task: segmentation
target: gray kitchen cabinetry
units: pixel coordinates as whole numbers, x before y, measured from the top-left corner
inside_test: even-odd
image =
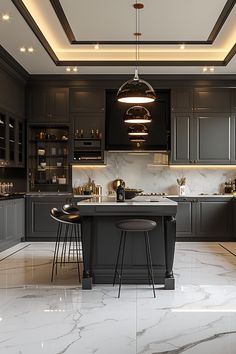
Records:
[[[0,203],[0,252],[20,242],[24,238],[25,232],[25,202],[23,198],[19,199],[15,199],[1,200]]]
[[[236,88],[234,89],[232,89],[231,92],[231,112],[236,112]]]
[[[193,116],[192,113],[172,113],[171,124],[171,164],[188,164],[194,159],[193,152],[193,138],[192,140],[193,133],[191,132],[193,128],[192,119]]]
[[[188,112],[188,113],[192,111],[193,109],[193,92],[192,88],[175,88],[171,90],[171,111],[174,112],[179,112],[181,113]]]
[[[231,135],[233,132],[231,129],[231,120],[230,113],[209,113],[207,114],[194,114],[193,125],[194,123],[193,132],[194,150],[193,154],[195,157],[196,163],[201,164],[231,164],[231,153],[230,149],[231,139]]]
[[[3,166],[8,167],[24,167],[24,150],[25,146],[24,131],[24,120],[17,116],[0,108],[0,161]]]
[[[224,240],[224,239],[228,240],[232,238],[233,204],[232,200],[228,200],[230,201],[224,199],[219,201],[209,200],[204,200],[198,199],[198,211],[197,236],[201,238],[202,237],[210,238],[218,240]]]
[[[231,128],[231,118],[229,113],[206,113],[200,114],[196,113],[192,114],[184,113],[173,113],[172,116],[171,132],[172,136],[171,163],[174,164],[230,164],[233,159],[232,152],[230,148],[232,141],[234,132]]]
[[[104,164],[105,162],[104,154],[105,144],[105,90],[102,88],[70,88],[70,116],[74,129],[74,138],[72,163],[81,164]],[[97,149],[95,144],[99,142],[99,146]]]
[[[104,112],[105,108],[105,90],[100,88],[73,88],[71,89],[70,90],[70,112]]]
[[[207,113],[205,112],[213,113],[230,112],[230,108],[231,94],[230,89],[224,88],[195,88],[193,98],[194,112],[201,113]]]
[[[26,213],[27,217],[26,228],[26,241],[48,240],[54,240],[56,236],[57,228],[58,225],[56,221],[52,219],[50,215],[50,209],[55,208],[61,209],[62,205],[71,202],[72,195],[68,194],[60,195],[32,195],[34,194],[26,196]]]
[[[197,205],[194,201],[193,199],[188,200],[184,198],[181,199],[177,198],[173,200],[178,202],[177,212],[176,219],[176,227],[177,237],[194,237],[196,233],[196,219],[197,211],[196,207]]]
[[[193,241],[208,240],[232,240],[233,236],[233,198],[219,197],[201,197],[197,198],[187,197],[177,197],[173,198],[170,198],[178,202],[178,205],[176,219],[176,229],[179,240],[187,238]]]
[[[65,123],[69,121],[69,88],[51,87],[35,87],[30,90],[29,115],[30,122],[45,123],[52,123],[50,122],[59,123]]]

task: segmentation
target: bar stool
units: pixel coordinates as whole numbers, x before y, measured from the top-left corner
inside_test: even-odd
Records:
[[[70,258],[70,253],[71,253],[77,250],[74,245],[75,238],[74,240],[73,235],[73,227],[74,229],[74,233],[77,232],[78,238],[78,248],[79,256],[82,257],[83,257],[82,250],[82,219],[79,212],[79,208],[76,206],[72,204],[66,204],[62,206],[62,211],[67,215],[74,214],[80,216],[80,220],[78,223],[74,224],[71,226],[71,230],[69,242],[68,258],[68,262]],[[73,245],[73,248],[70,247]]]
[[[55,246],[54,253],[52,268],[51,281],[53,281],[54,274],[54,270],[56,267],[56,275],[57,273],[57,264],[61,265],[67,263],[76,263],[78,267],[78,271],[79,281],[81,281],[80,270],[80,263],[84,262],[79,260],[79,245],[78,247],[79,239],[79,235],[77,231],[76,227],[81,221],[80,216],[76,214],[66,214],[62,211],[60,211],[56,208],[52,208],[50,212],[51,217],[58,222],[58,226]],[[66,252],[69,229],[71,228],[71,235],[74,231],[75,248],[76,254],[76,261],[69,261],[71,260],[66,261]],[[59,254],[61,242],[62,246],[61,255]],[[64,234],[63,231],[63,225],[64,227]]]
[[[149,284],[152,283],[153,294],[155,298],[156,296],[155,292],[154,279],[152,261],[150,246],[149,236],[149,232],[155,228],[157,224],[155,221],[146,219],[125,219],[127,220],[122,220],[117,223],[116,227],[121,230],[121,234],[118,251],[115,268],[113,282],[113,286],[115,286],[117,274],[119,277],[119,285],[118,298],[120,297],[120,293],[121,289],[123,274],[124,260],[126,241],[127,232],[131,233],[134,232],[143,232],[144,234],[145,244],[147,263],[148,276]],[[118,265],[120,257],[121,247],[122,249],[122,256],[121,260],[120,273],[118,271]],[[123,247],[122,245],[123,242]]]

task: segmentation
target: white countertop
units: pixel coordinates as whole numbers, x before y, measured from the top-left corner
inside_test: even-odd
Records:
[[[78,202],[78,205],[95,205],[122,206],[173,206],[179,204],[165,197],[159,196],[153,196],[149,197],[143,196],[138,196],[130,200],[126,200],[125,202],[118,202],[116,201],[116,197],[112,196],[112,197],[108,196],[110,197],[97,197],[89,198],[89,199]]]

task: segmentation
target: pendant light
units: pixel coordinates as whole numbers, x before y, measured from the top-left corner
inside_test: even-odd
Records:
[[[144,124],[149,123],[152,121],[150,113],[145,107],[141,106],[131,106],[126,112],[124,117],[124,121],[125,123],[138,124]]]
[[[117,99],[119,102],[130,103],[147,103],[155,101],[156,97],[155,91],[149,83],[139,78],[138,72],[139,60],[139,37],[141,34],[139,31],[139,11],[137,10],[143,9],[144,5],[141,3],[137,3],[137,0],[133,6],[136,11],[136,31],[134,34],[136,38],[136,65],[134,78],[131,79],[124,83],[119,89],[117,95]]]
[[[141,124],[137,124],[130,126],[128,129],[128,134],[130,138],[130,136],[134,137],[134,136],[138,137],[142,136],[146,136],[148,135],[148,131],[147,127]]]

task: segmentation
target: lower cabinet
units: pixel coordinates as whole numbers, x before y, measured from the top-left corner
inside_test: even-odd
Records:
[[[221,197],[217,198],[217,197],[192,198],[188,197],[177,197],[172,199],[178,202],[178,206],[176,218],[176,224],[177,238],[181,239],[188,238],[194,240],[233,240],[233,198]]]
[[[71,196],[67,195],[61,196],[53,195],[51,196],[26,196],[26,213],[27,217],[26,226],[26,241],[38,241],[47,239],[48,240],[54,240],[56,236],[57,229],[58,223],[50,217],[50,210],[53,208],[57,208],[61,210],[62,205],[71,202]]]
[[[25,201],[22,197],[22,199],[14,199],[4,200],[0,201],[0,252],[20,242],[24,238],[25,232]]]

